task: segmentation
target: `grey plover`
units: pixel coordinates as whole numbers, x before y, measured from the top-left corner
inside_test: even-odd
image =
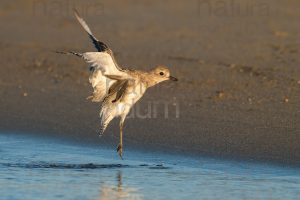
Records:
[[[149,71],[131,70],[122,68],[117,64],[112,51],[106,44],[100,41],[94,36],[86,22],[79,15],[77,11],[75,11],[75,16],[81,25],[88,34],[98,52],[90,52],[80,53],[69,51],[71,52],[58,52],[56,53],[72,54],[82,58],[89,64],[90,75],[89,80],[94,90],[92,96],[87,98],[90,99],[94,102],[101,102],[100,116],[101,122],[100,135],[102,135],[111,120],[116,117],[120,117],[120,142],[117,148],[118,155],[122,158],[123,152],[123,127],[124,121],[131,108],[143,95],[148,88],[167,80],[177,81],[177,78],[171,76],[168,68],[164,66],[158,66]]]

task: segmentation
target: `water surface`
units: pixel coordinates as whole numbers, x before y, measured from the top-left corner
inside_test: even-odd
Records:
[[[32,136],[11,134],[0,134],[0,189],[1,199],[150,199],[260,199],[300,199],[300,170],[296,168],[288,168],[242,162],[225,161],[205,158],[191,158],[180,156],[174,156],[155,153],[144,153],[125,150],[125,160],[120,160],[114,149],[97,148],[71,144],[55,139],[43,139]]]

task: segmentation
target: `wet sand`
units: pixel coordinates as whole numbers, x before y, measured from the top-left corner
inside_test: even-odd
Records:
[[[299,1],[254,2],[245,0],[228,4],[222,9],[217,1],[201,1],[179,2],[167,1],[162,2],[144,1],[97,1],[91,0],[62,3],[55,1],[42,2],[32,1],[1,1],[0,14],[1,31],[0,36],[0,95],[0,129],[8,131],[29,132],[58,135],[86,143],[116,146],[118,142],[118,119],[111,123],[104,136],[99,139],[97,133],[99,126],[99,105],[85,100],[91,93],[86,66],[84,62],[74,57],[58,55],[52,52],[58,50],[95,51],[86,36],[70,12],[75,5],[89,23],[97,37],[108,43],[116,53],[116,57],[120,65],[145,70],[160,64],[169,66],[174,75],[181,80],[176,83],[165,83],[149,90],[136,106],[130,118],[125,123],[125,148],[142,148],[149,151],[153,150],[192,154],[198,156],[212,156],[248,160],[268,161],[284,164],[300,165],[300,59]],[[168,117],[164,116],[164,102],[168,102]]]

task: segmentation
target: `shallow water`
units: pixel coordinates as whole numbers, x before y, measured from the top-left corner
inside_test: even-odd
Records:
[[[50,139],[43,139],[26,135],[0,134],[0,199],[122,199],[252,199],[300,199],[300,169],[279,167],[240,162],[224,161],[206,158],[198,159],[154,153],[153,154],[130,151],[125,151],[125,160],[120,160],[113,149],[86,147]]]

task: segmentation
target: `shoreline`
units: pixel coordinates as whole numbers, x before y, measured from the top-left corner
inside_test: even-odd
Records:
[[[34,137],[0,135],[0,140],[2,141],[0,162],[1,176],[0,184],[3,185],[1,195],[6,199],[12,198],[41,199],[53,199],[57,198],[72,199],[76,198],[101,199],[112,196],[116,198],[126,195],[130,200],[138,197],[146,197],[150,199],[167,199],[174,198],[165,191],[179,191],[175,199],[192,199],[196,196],[216,197],[221,200],[224,196],[238,199],[243,198],[255,199],[261,197],[267,200],[270,196],[275,196],[281,199],[293,199],[297,197],[300,180],[299,169],[272,166],[264,164],[260,165],[251,163],[226,161],[202,158],[196,160],[185,157],[162,154],[144,153],[133,151],[128,152],[129,159],[120,160],[119,156],[106,149],[98,149],[63,143],[59,140],[41,139]],[[11,194],[12,190],[17,192]],[[15,141],[19,142],[12,145]],[[180,191],[184,188],[184,192]]]
[[[212,155],[203,155],[199,156],[190,152],[172,152],[167,149],[163,148],[159,149],[147,149],[135,146],[131,146],[130,142],[124,152],[123,160],[119,157],[114,147],[100,141],[92,142],[84,142],[53,134],[41,135],[37,133],[0,131],[2,136],[7,136],[15,138],[19,138],[23,139],[12,142],[13,143],[23,142],[28,140],[39,141],[43,143],[49,142],[49,146],[46,148],[51,148],[51,146],[56,145],[64,146],[68,148],[70,147],[87,149],[88,151],[92,151],[99,152],[99,156],[104,159],[110,158],[117,162],[119,161],[121,165],[124,162],[144,162],[148,163],[149,159],[154,159],[163,164],[190,167],[194,168],[198,168],[197,164],[206,162],[213,163],[215,162],[221,164],[232,164],[250,166],[270,167],[275,169],[298,170],[300,166],[292,164],[285,164],[278,162],[270,161],[264,162],[261,160],[251,160],[243,158],[223,157],[216,156]],[[102,151],[106,152],[104,157],[102,157]],[[108,155],[112,156],[111,158],[106,156]],[[144,161],[143,156],[146,156]]]
[[[197,156],[207,155],[221,158],[230,158],[279,163],[283,165],[300,165],[300,103],[300,45],[299,41],[300,29],[297,25],[300,17],[298,10],[299,2],[283,3],[275,1],[270,6],[279,12],[264,16],[233,17],[229,19],[217,16],[213,17],[198,16],[193,3],[187,4],[169,1],[148,5],[147,1],[134,4],[107,1],[103,1],[105,12],[102,17],[87,16],[87,20],[96,36],[102,38],[116,53],[116,59],[121,66],[143,70],[148,70],[161,63],[171,68],[171,72],[181,81],[175,83],[164,83],[148,90],[143,98],[137,103],[135,111],[146,115],[148,106],[156,102],[167,102],[169,106],[169,117],[165,119],[163,107],[157,110],[157,117],[143,118],[136,117],[126,120],[124,130],[125,146],[136,146],[142,149],[150,150],[170,151],[177,150]],[[94,51],[93,47],[85,34],[72,16],[58,16],[51,18],[45,14],[34,18],[30,12],[30,5],[5,1],[0,3],[10,12],[0,10],[0,23],[4,28],[0,35],[1,66],[0,71],[0,130],[35,132],[42,134],[53,133],[82,142],[101,144],[97,135],[100,105],[85,100],[91,93],[91,88],[88,82],[88,73],[86,64],[78,58],[59,55],[51,52],[58,50]],[[114,120],[107,129],[103,140],[107,139],[111,146],[116,146],[119,132],[118,120]]]

